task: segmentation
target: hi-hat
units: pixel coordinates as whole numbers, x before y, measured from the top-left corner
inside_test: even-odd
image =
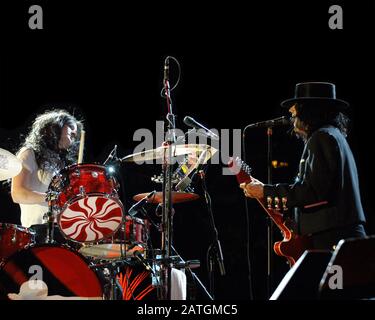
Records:
[[[181,203],[196,200],[199,198],[199,195],[195,194],[196,193],[178,192],[172,192],[172,203]],[[163,193],[161,192],[156,192],[153,196],[148,199],[147,202],[155,204],[158,204],[163,203]],[[139,201],[149,195],[149,193],[141,193],[143,194],[138,194],[133,197],[134,201]]]
[[[200,164],[205,164],[218,150],[208,145],[202,144],[182,144],[180,145],[171,145],[170,148],[172,148],[172,157],[174,158],[179,156],[188,155],[193,155],[197,157],[201,156],[205,151],[204,158]],[[162,159],[166,156],[168,156],[168,146],[162,146],[155,149],[140,152],[129,155],[121,159],[121,161],[126,162],[140,162],[156,160]]]
[[[0,148],[0,181],[8,179],[13,177],[19,174],[22,169],[22,164],[20,160],[14,155],[8,151]]]

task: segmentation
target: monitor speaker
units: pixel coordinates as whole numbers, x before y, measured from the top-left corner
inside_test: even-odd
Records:
[[[319,289],[319,295],[320,299],[375,299],[375,235],[363,238],[353,238],[340,241],[337,246],[322,277]]]
[[[278,286],[270,298],[270,300],[304,300],[317,299],[319,294],[319,285],[323,275],[332,256],[332,251],[316,250],[306,250],[304,253],[287,273]]]

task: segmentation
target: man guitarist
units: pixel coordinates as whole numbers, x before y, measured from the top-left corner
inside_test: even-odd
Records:
[[[342,112],[349,106],[347,102],[336,98],[335,85],[331,83],[321,82],[307,82],[297,84],[295,88],[295,97],[282,102],[281,106],[289,109],[293,121],[294,133],[303,140],[305,145],[300,162],[298,176],[293,184],[279,184],[267,185],[253,178],[251,182],[239,184],[246,196],[264,200],[269,208],[275,205],[279,206],[284,215],[288,215],[296,223],[296,233],[309,237],[312,249],[331,249],[342,239],[353,237],[362,237],[366,235],[364,227],[365,216],[362,208],[356,164],[351,150],[346,139],[348,119]]]

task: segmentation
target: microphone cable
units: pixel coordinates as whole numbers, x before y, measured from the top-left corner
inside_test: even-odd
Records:
[[[252,257],[252,251],[250,247],[250,217],[249,213],[248,200],[246,196],[244,198],[245,209],[246,227],[246,242],[247,260],[248,270],[249,290],[250,300],[254,300],[253,286],[252,271],[252,263],[251,265]],[[242,157],[244,162],[246,163],[246,141],[245,141],[247,125],[244,130],[242,136],[242,145],[243,155]]]
[[[171,56],[167,56],[165,59],[164,66],[166,62],[166,61],[170,59],[172,59],[176,64],[178,68],[178,77],[176,82],[172,88],[171,87],[170,91],[173,91],[178,85],[180,81],[181,75],[181,66],[177,59],[175,57]],[[160,94],[162,98],[167,98],[166,95],[165,89],[164,86],[161,90]]]

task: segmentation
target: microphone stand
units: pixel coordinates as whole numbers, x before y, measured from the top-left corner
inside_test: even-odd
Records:
[[[210,223],[214,233],[214,241],[209,247],[207,252],[208,268],[210,288],[210,293],[213,301],[214,299],[214,270],[215,260],[218,264],[221,276],[225,276],[225,269],[223,255],[218,235],[218,231],[216,227],[212,210],[211,199],[209,194],[207,190],[205,179],[205,174],[203,170],[200,170],[199,173],[202,181],[202,185],[209,214],[210,219]]]
[[[287,121],[286,117],[281,117],[274,120],[256,123],[246,126],[243,132],[243,143],[244,161],[246,156],[245,145],[245,133],[248,128],[252,128],[261,127],[265,124],[267,125],[267,132],[266,130],[267,138],[267,183],[272,185],[272,139],[273,131],[272,126],[275,125],[275,122],[280,121],[284,122]],[[266,218],[267,226],[267,283],[266,290],[267,298],[269,298],[271,294],[272,281],[273,263],[273,222],[267,214]],[[250,291],[251,300],[253,298],[251,269],[249,264]],[[245,207],[248,215],[247,199],[245,197]],[[247,258],[250,260],[250,257]]]
[[[267,298],[271,297],[272,283],[273,261],[273,254],[272,250],[273,244],[273,221],[267,214],[266,218],[267,224]],[[267,183],[272,185],[272,140],[273,130],[271,126],[267,127]]]
[[[252,251],[250,247],[250,232],[251,234],[250,225],[250,219],[248,203],[248,198],[244,197],[244,201],[246,214],[246,244],[247,258],[248,270],[249,290],[249,294],[250,300],[254,300],[253,288],[252,271],[252,255],[253,257]],[[252,126],[250,125],[249,125],[244,128],[242,136],[243,159],[246,163],[246,130]]]
[[[175,116],[172,109],[172,103],[170,95],[169,72],[169,57],[165,58],[164,71],[164,77],[163,81],[164,85],[165,96],[167,103],[167,108],[168,112],[166,117],[168,122],[166,137],[166,143],[165,141],[166,148],[164,152],[162,171],[163,171],[163,183],[162,187],[163,195],[162,218],[161,225],[162,223],[162,229],[161,254],[162,258],[161,271],[161,282],[162,286],[159,299],[164,300],[171,300],[171,266],[168,262],[171,255],[172,235],[172,176],[173,172],[172,155],[172,145],[176,142],[175,131]]]
[[[214,300],[213,298],[201,281],[198,276],[194,273],[190,267],[186,267],[185,270],[188,270],[191,275],[194,279],[194,280],[198,282],[201,287],[209,299],[210,300]],[[175,254],[179,257],[181,261],[185,262],[173,246],[172,247],[172,248]]]

